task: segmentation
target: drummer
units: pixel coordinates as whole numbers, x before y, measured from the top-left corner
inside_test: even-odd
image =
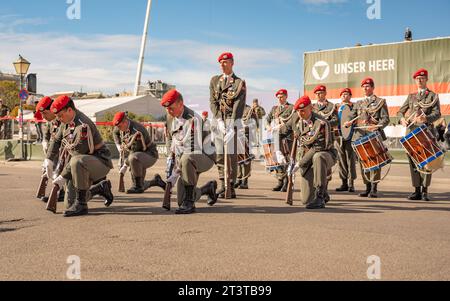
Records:
[[[355,154],[351,144],[352,143],[351,139],[346,141],[342,136],[338,136],[335,141],[335,147],[337,151],[338,155],[339,176],[342,182],[342,186],[336,189],[337,192],[355,192],[354,185],[354,181],[357,177],[355,159]],[[351,101],[352,97],[352,91],[349,87],[341,90],[340,96],[342,101],[341,106],[346,105],[353,111],[354,109],[354,103]]]
[[[293,105],[287,101],[288,95],[288,91],[284,89],[280,89],[275,95],[278,100],[278,104],[272,108],[266,119],[267,124],[266,128],[269,134],[274,136],[278,135],[279,139],[278,152],[280,159],[287,161],[292,146],[293,138],[293,131],[291,127],[287,125],[294,116]],[[286,167],[284,167],[278,171],[276,176],[278,180],[278,185],[271,190],[275,191],[287,192],[288,180],[286,172]]]
[[[380,98],[374,94],[375,86],[374,80],[371,78],[366,78],[361,82],[361,86],[364,98],[356,103],[351,119],[352,120],[359,116],[356,126],[352,141],[355,141],[361,138],[376,132],[379,132],[383,141],[387,140],[384,132],[384,128],[389,125],[389,116],[388,107],[385,99]],[[361,197],[377,198],[378,194],[377,193],[378,183],[381,179],[381,170],[379,169],[372,173],[370,172],[364,172],[362,164],[360,164],[363,181],[366,186],[366,190],[358,195]],[[347,122],[345,126],[351,126],[352,122]]]
[[[440,104],[438,95],[427,88],[428,75],[428,71],[424,69],[420,69],[412,75],[418,89],[417,93],[410,94],[401,108],[398,114],[401,118],[401,124],[407,128],[407,134],[419,127],[426,125],[434,133],[434,128],[433,123],[441,117]],[[409,161],[412,184],[416,191],[407,198],[410,200],[419,200],[430,201],[428,194],[428,187],[430,187],[432,175],[419,172],[419,171],[411,158],[409,156]],[[411,118],[405,118],[408,111]]]

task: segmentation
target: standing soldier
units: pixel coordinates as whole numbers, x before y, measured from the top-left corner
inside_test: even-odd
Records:
[[[238,170],[237,177],[238,181],[233,188],[248,189],[248,180],[251,175],[251,166],[253,158],[251,153],[250,146],[250,132],[254,133],[256,127],[254,119],[250,117],[252,117],[252,112],[253,108],[246,104],[242,120],[242,124],[243,128],[238,134],[239,139],[238,140]]]
[[[284,158],[284,161],[290,155],[293,139],[293,131],[291,126],[289,126],[290,123],[295,114],[293,109],[293,105],[287,102],[288,92],[286,89],[280,89],[275,95],[278,99],[278,105],[274,106],[268,115],[266,120],[268,132],[273,134],[274,139],[278,136],[279,145],[278,146],[278,150]],[[288,180],[286,172],[286,167],[277,171],[276,176],[278,180],[278,185],[271,190],[278,191],[286,192],[287,190]]]
[[[256,146],[259,147],[261,143],[261,140],[262,134],[260,126],[263,124],[263,119],[265,115],[266,117],[266,112],[264,108],[260,106],[257,98],[256,97],[253,101],[251,113],[250,118],[251,118],[255,121],[256,127],[255,131],[256,141]]]
[[[340,136],[336,138],[335,145],[338,155],[339,176],[340,176],[342,182],[342,186],[336,189],[337,192],[355,192],[354,185],[354,181],[357,177],[355,155],[354,151],[352,147],[352,143],[351,139],[347,141],[343,139],[344,138]],[[340,95],[342,100],[341,105],[347,105],[352,110],[354,109],[354,105],[351,100],[352,96],[352,92],[350,88],[346,88],[341,91]]]
[[[3,101],[0,97],[0,141],[2,139],[6,139],[8,138],[8,134],[7,132],[9,120],[1,120],[3,118],[8,116],[9,114],[9,109],[5,104],[4,106]]]
[[[327,100],[327,90],[325,85],[319,85],[314,89],[314,93],[317,98],[317,103],[313,104],[313,108],[314,112],[318,114],[328,121],[329,121],[331,127],[332,127],[333,134],[338,125],[338,117],[336,107],[334,104]]]
[[[298,112],[299,119],[294,128],[295,137],[297,137],[300,149],[300,157],[296,166],[300,169],[301,177],[300,182],[301,198],[307,209],[320,209],[325,208],[328,182],[328,172],[336,162],[336,157],[333,151],[333,141],[331,127],[330,123],[321,116],[314,112],[309,96],[303,96],[295,103],[294,110]]]
[[[372,133],[379,132],[383,141],[387,140],[384,132],[384,128],[389,125],[389,114],[386,100],[378,97],[374,94],[375,86],[374,80],[371,78],[367,78],[362,81],[361,86],[363,90],[364,99],[357,102],[351,119],[358,117],[358,123],[353,136],[353,142]],[[371,172],[364,173],[362,165],[360,163],[362,177],[366,188],[365,192],[358,195],[361,197],[377,198],[377,187],[381,177],[381,170],[379,169],[374,172],[373,177],[371,177]],[[352,122],[347,122],[345,126],[351,126]]]
[[[50,175],[53,168],[53,163],[59,154],[58,166],[56,169],[57,176],[53,183],[62,189],[69,181],[72,182],[71,188],[75,191],[76,198],[73,204],[69,204],[69,209],[64,212],[64,217],[68,217],[84,215],[88,214],[87,198],[89,190],[92,184],[100,180],[104,179],[109,172],[113,167],[111,159],[111,155],[94,123],[84,114],[75,108],[75,105],[72,99],[66,96],[60,96],[51,104],[51,110],[62,123],[54,140],[50,143],[47,155],[47,171]],[[109,206],[114,199],[110,198],[105,205]],[[112,196],[109,188],[108,194]]]
[[[228,155],[227,161],[230,161],[229,168],[231,169],[228,173],[231,178],[227,184],[231,186],[231,198],[236,198],[236,194],[234,188],[234,183],[236,183],[237,171],[237,166],[236,145],[230,144],[235,148],[231,148],[224,138],[226,138],[225,135],[232,136],[237,134],[239,123],[243,116],[246,100],[246,86],[245,81],[236,76],[233,71],[234,61],[234,56],[230,53],[223,53],[218,58],[223,74],[212,77],[210,84],[210,107],[214,118],[217,123],[217,134],[215,134],[215,145],[218,150],[217,159],[217,163],[221,187],[218,193],[220,198],[225,198],[226,187],[225,182],[225,159],[224,154],[232,152],[232,155]],[[227,152],[224,151],[227,146]],[[232,141],[235,139],[228,139]]]
[[[168,181],[176,182],[177,189],[177,199],[180,207],[175,214],[189,214],[195,212],[195,202],[199,200],[202,195],[208,195],[208,205],[213,206],[217,201],[217,181],[208,182],[205,186],[198,188],[197,186],[200,174],[206,172],[212,168],[215,164],[216,154],[214,146],[211,144],[210,131],[205,131],[201,117],[193,111],[185,106],[182,95],[177,90],[171,90],[162,97],[161,105],[166,108],[168,114],[167,127],[167,132],[168,144],[171,153],[174,154],[176,165],[172,174]]]
[[[417,93],[410,94],[401,108],[398,114],[401,118],[401,124],[407,128],[407,134],[419,127],[425,125],[434,131],[433,123],[441,117],[440,104],[438,95],[427,88],[428,75],[428,71],[424,69],[419,69],[413,76],[418,89]],[[411,158],[409,158],[410,171],[412,179],[412,184],[415,188],[415,192],[409,196],[408,200],[419,200],[430,201],[428,194],[428,187],[430,187],[432,175],[421,173],[417,168]],[[405,116],[408,111],[411,117],[408,122]]]
[[[127,194],[141,194],[147,189],[154,186],[160,187],[164,190],[166,185],[160,175],[156,174],[154,179],[145,183],[146,170],[155,164],[159,157],[156,145],[152,140],[150,135],[143,125],[135,121],[129,119],[124,112],[119,112],[114,116],[113,123],[115,127],[113,134],[115,144],[121,156],[120,174],[124,175],[130,166],[133,185],[127,192]]]

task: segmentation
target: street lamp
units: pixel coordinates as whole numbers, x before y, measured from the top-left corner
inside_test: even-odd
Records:
[[[17,74],[20,75],[20,90],[24,89],[23,88],[23,80],[28,71],[29,67],[30,67],[31,63],[29,62],[20,55],[19,54],[19,59],[13,63],[15,69]],[[23,113],[22,98],[21,100],[19,96],[19,126],[21,145],[21,150],[22,160],[26,160],[26,158],[24,146],[24,142],[23,121]]]

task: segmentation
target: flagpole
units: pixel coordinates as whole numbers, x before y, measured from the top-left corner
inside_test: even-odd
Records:
[[[143,34],[142,38],[141,47],[138,65],[135,83],[134,96],[138,96],[139,88],[141,81],[142,72],[144,60],[146,44],[147,42],[148,31],[148,27],[150,19],[150,14],[151,10],[152,0],[148,0],[147,10],[146,15]]]

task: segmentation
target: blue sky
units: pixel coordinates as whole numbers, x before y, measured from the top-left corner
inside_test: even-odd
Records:
[[[231,0],[224,1],[209,0],[153,0],[153,4],[143,80],[153,80],[160,79],[176,85],[192,105],[198,105],[198,109],[208,108],[208,88],[210,76],[220,72],[215,58],[223,51],[232,51],[236,57],[235,73],[248,81],[248,101],[257,96],[267,108],[274,100],[273,92],[280,88],[287,88],[291,95],[290,100],[294,101],[302,88],[303,52],[352,46],[359,42],[363,44],[402,41],[405,27],[411,26],[415,40],[450,35],[450,22],[448,16],[450,5],[449,0],[381,0],[381,20],[368,20],[366,11],[370,5],[366,0]],[[40,92],[46,94],[63,90],[88,90],[109,93],[132,90],[147,0],[120,1],[116,0],[81,0],[81,20],[70,20],[65,16],[68,5],[65,0],[16,1],[2,1],[0,9],[0,71],[13,72],[12,63],[20,53],[32,62],[31,72],[37,73]]]

